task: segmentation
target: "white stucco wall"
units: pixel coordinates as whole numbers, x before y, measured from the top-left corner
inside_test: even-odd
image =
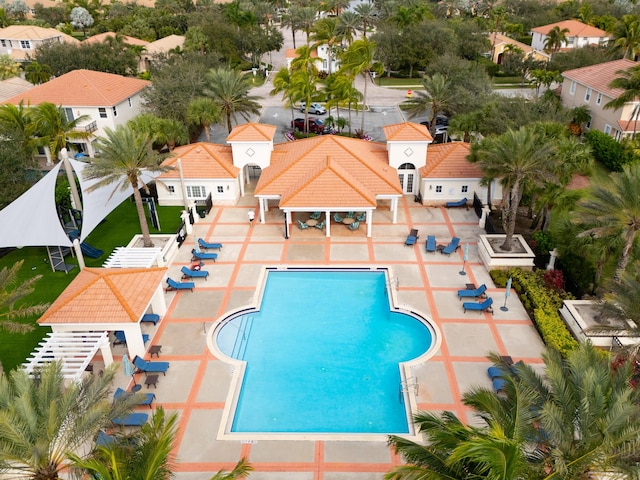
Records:
[[[232,148],[233,164],[237,167],[242,168],[247,165],[256,165],[263,169],[270,165],[271,153],[273,150],[273,142],[233,142],[228,142]]]
[[[205,193],[204,197],[193,198],[189,196],[189,201],[202,201],[211,193],[213,204],[222,203],[226,204],[235,202],[239,199],[240,193],[239,183],[238,179],[185,179],[185,186],[205,186]],[[156,182],[159,206],[184,206],[181,184],[179,179],[168,179],[161,182]],[[169,187],[173,187],[174,193],[169,192]],[[218,187],[222,187],[222,192],[218,192]]]
[[[423,178],[421,188],[422,201],[424,205],[441,205],[447,202],[454,201],[458,201],[466,197],[470,204],[474,196],[474,192],[479,196],[484,205],[487,203],[488,190],[486,186],[480,186],[480,178],[453,179]],[[502,196],[502,189],[499,183],[494,181],[492,185],[491,194],[491,199],[493,204],[500,203]],[[467,191],[463,192],[465,185]]]
[[[389,165],[397,169],[403,164],[407,163],[411,163],[418,169],[422,167],[426,164],[426,158],[427,154],[428,142],[424,141],[425,142],[387,142],[387,148],[389,161]]]

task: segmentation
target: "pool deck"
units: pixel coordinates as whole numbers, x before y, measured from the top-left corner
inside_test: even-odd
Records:
[[[266,265],[315,265],[319,266],[382,265],[391,267],[397,280],[397,296],[400,304],[408,304],[429,315],[443,336],[440,350],[426,363],[413,369],[419,385],[416,401],[419,409],[435,411],[450,410],[471,423],[475,421],[460,401],[460,394],[473,386],[492,386],[485,372],[489,364],[484,355],[492,351],[541,366],[542,342],[516,295],[509,296],[506,312],[499,310],[505,301],[504,290],[496,288],[478,257],[476,243],[481,230],[473,209],[427,208],[413,202],[413,195],[401,200],[397,224],[391,224],[391,213],[385,209],[374,212],[373,238],[366,238],[366,228],[353,232],[343,226],[332,224],[330,240],[314,227],[302,231],[293,225],[290,239],[284,240],[283,217],[276,208],[268,212],[266,224],[247,222],[247,209],[258,206],[254,196],[245,196],[234,206],[215,206],[207,216],[194,225],[194,231],[169,267],[169,276],[178,280],[180,267],[190,264],[190,249],[196,237],[223,243],[216,262],[205,261],[205,268],[211,273],[208,280],[196,279],[196,290],[166,293],[168,312],[157,326],[143,324],[143,330],[153,336],[149,345],[163,345],[159,359],[172,363],[169,370],[150,391],[156,394],[158,405],[180,414],[180,426],[177,441],[177,480],[207,480],[220,469],[230,469],[242,457],[246,457],[256,470],[248,477],[253,480],[380,480],[385,472],[402,461],[383,441],[305,440],[216,440],[232,374],[232,366],[213,357],[206,345],[207,332],[220,315],[252,302],[261,269]],[[464,312],[455,291],[465,288],[465,283],[486,284],[494,303],[494,313]],[[426,234],[435,235],[438,244],[446,244],[454,234],[469,245],[469,259],[463,276],[463,247],[450,256],[425,252]],[[418,228],[420,237],[414,247],[405,246],[404,241],[411,228]],[[113,350],[117,360],[126,350],[122,345]],[[117,384],[126,387],[126,379],[120,375]]]

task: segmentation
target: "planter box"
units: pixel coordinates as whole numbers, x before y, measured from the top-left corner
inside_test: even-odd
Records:
[[[518,267],[528,269],[533,269],[534,265],[535,254],[528,245],[521,235],[514,235],[512,243],[513,247],[511,252],[500,251],[499,246],[503,243],[506,236],[503,234],[493,234],[489,235],[480,235],[478,246],[479,255],[487,270],[498,269],[505,270],[514,267]]]

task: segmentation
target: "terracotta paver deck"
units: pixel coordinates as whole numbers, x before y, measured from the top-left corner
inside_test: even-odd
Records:
[[[177,449],[178,461],[176,478],[180,480],[207,480],[221,468],[230,469],[242,456],[247,457],[256,470],[248,477],[253,480],[375,480],[401,461],[383,441],[276,440],[234,441],[216,439],[233,367],[215,358],[206,345],[206,334],[219,316],[252,301],[262,265],[390,265],[397,280],[398,303],[411,305],[430,316],[443,335],[442,346],[433,358],[411,370],[419,384],[416,399],[419,409],[438,411],[449,410],[473,423],[459,395],[471,386],[491,386],[485,370],[490,365],[484,356],[491,350],[540,365],[543,345],[516,295],[509,296],[507,313],[498,308],[504,304],[504,289],[497,289],[477,257],[476,241],[481,230],[473,210],[422,207],[407,196],[402,201],[398,224],[391,224],[389,211],[375,212],[372,238],[366,238],[366,228],[353,232],[339,225],[332,224],[330,240],[317,229],[300,230],[293,224],[289,240],[284,239],[282,217],[277,209],[270,210],[266,223],[249,227],[246,214],[247,206],[258,206],[253,197],[244,197],[238,206],[217,206],[194,226],[194,234],[180,250],[169,269],[169,275],[177,279],[180,266],[189,264],[191,243],[198,237],[224,243],[216,262],[204,262],[211,274],[207,280],[196,279],[196,290],[167,293],[168,313],[156,327],[144,324],[143,328],[153,336],[150,344],[163,345],[160,360],[171,362],[167,376],[161,376],[156,390],[157,404],[181,414]],[[455,291],[472,282],[487,285],[489,294],[494,300],[495,313],[464,312]],[[466,275],[460,275],[463,265],[463,248],[450,256],[425,252],[424,244],[427,234],[435,234],[438,243],[447,243],[454,234],[469,244],[469,260],[465,266]],[[411,228],[418,228],[420,237],[415,247],[404,246],[404,239]],[[126,350],[119,345],[115,351],[116,358]]]

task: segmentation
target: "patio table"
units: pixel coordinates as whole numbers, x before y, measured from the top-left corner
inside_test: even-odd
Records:
[[[349,225],[353,224],[356,220],[355,218],[351,218],[347,217],[347,218],[342,219],[342,223],[345,225]]]
[[[318,221],[313,219],[308,219],[306,223],[309,227],[315,227],[318,223]]]

